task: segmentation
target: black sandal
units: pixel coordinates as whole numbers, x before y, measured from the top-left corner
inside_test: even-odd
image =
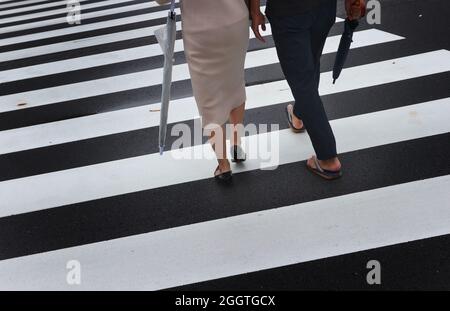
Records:
[[[316,166],[316,168],[312,167],[307,163],[306,165],[308,169],[309,170],[315,174],[327,180],[334,180],[339,178],[342,177],[342,169],[341,169],[337,171],[332,171],[324,169],[320,166],[319,162],[316,156],[313,156],[314,161]]]
[[[291,109],[288,108],[293,106],[290,104],[286,106],[285,110],[287,118],[287,119],[289,126],[294,133],[301,133],[305,131],[305,127],[303,123],[303,125],[301,128],[297,128],[293,125],[292,118],[292,113],[293,113]]]
[[[246,159],[246,154],[243,150],[239,145],[232,145],[230,149],[231,157],[231,161],[235,163],[240,163],[245,161]]]
[[[218,174],[216,173],[221,172],[219,167],[218,165],[214,173],[214,175],[215,179],[221,182],[227,182],[231,181],[232,177],[232,170]]]

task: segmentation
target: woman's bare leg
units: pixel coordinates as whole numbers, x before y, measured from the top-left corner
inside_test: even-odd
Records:
[[[231,145],[240,145],[241,141],[241,134],[238,129],[239,129],[239,126],[243,126],[244,115],[245,111],[245,101],[244,103],[234,109],[230,112],[230,115],[229,120],[232,126],[233,132],[233,134],[231,138]]]
[[[209,140],[212,146],[217,158],[220,172],[217,172],[220,174],[231,170],[229,160],[227,159],[226,142],[226,130],[225,126],[220,127],[210,131]],[[231,136],[231,145],[240,145],[241,141],[241,134],[238,127],[240,125],[242,125],[244,117],[245,109],[245,101],[244,103],[230,112],[229,120],[231,124],[233,132]]]
[[[210,132],[209,140],[218,160],[219,168],[220,171],[216,173],[219,174],[230,171],[230,164],[227,158],[226,145],[226,131],[224,125]]]

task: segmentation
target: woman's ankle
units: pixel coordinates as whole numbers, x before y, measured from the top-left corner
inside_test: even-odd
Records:
[[[228,159],[226,158],[222,159],[218,159],[218,164],[220,169],[223,171],[224,169],[227,170],[230,168],[230,163]]]

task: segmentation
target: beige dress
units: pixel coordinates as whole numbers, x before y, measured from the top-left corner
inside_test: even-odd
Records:
[[[231,111],[245,102],[246,98],[244,70],[245,58],[249,42],[249,12],[244,0],[182,0],[181,4],[183,39],[186,58],[190,72],[194,96],[202,119],[203,127],[214,124],[219,125],[225,124]],[[158,0],[158,2],[171,2],[167,0]]]

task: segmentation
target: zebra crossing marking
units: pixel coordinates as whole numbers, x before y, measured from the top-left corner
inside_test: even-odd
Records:
[[[159,114],[150,111],[159,109],[160,104],[153,105],[124,109],[87,116],[3,131],[0,131],[0,154],[42,147],[57,144],[135,130],[159,125]],[[450,63],[445,66],[439,63],[434,69],[430,65],[436,58],[436,54],[429,54],[425,57],[410,56],[406,59],[397,59],[395,64],[400,65],[400,69],[392,65],[393,60],[354,67],[347,75],[359,77],[354,80],[341,80],[338,85],[322,82],[319,90],[322,96],[389,83],[416,78],[450,70]],[[246,104],[246,109],[254,109],[291,101],[294,100],[286,82],[286,80],[246,87],[248,100]],[[181,122],[199,117],[197,108],[193,97],[175,100],[170,104],[169,123]],[[322,73],[321,81],[330,81],[332,72]],[[383,73],[382,75],[372,75],[373,70],[377,70]]]
[[[154,56],[161,55],[161,47],[154,45],[149,46],[145,46],[97,54],[81,57],[77,57],[65,60],[18,68],[4,71],[0,71],[0,83],[10,82],[20,80],[83,69],[112,64],[147,58]],[[357,48],[395,41],[405,39],[402,37],[390,34],[383,31],[373,29],[355,32],[353,48]],[[278,63],[278,57],[275,48],[267,48],[248,52],[246,61],[245,68],[252,68],[270,64]],[[184,80],[190,78],[189,71],[186,63],[174,66],[174,81]],[[324,49],[324,54],[334,53],[338,50],[339,43],[341,35],[328,37]],[[159,68],[150,70],[149,75],[155,78],[149,82],[151,85],[161,84],[162,68]],[[182,48],[182,44],[177,44],[178,49]]]
[[[157,290],[305,262],[396,244],[438,236],[450,233],[450,211],[448,204],[450,197],[450,175],[423,180],[268,210],[189,225],[143,234],[22,257],[0,261],[0,290],[74,290],[65,283],[65,265],[68,260],[77,259],[83,266],[83,280],[77,290]]]
[[[216,166],[211,148],[207,144],[166,152],[162,157],[157,153],[32,176],[0,182],[0,217],[29,212],[145,190],[210,178]],[[440,100],[360,115],[334,120],[330,122],[338,142],[338,153],[343,153],[450,132],[450,124],[447,119],[450,114],[449,98]],[[294,135],[287,129],[247,137],[243,139],[243,144],[256,145],[261,142],[278,139],[279,145],[279,153],[276,166],[305,160],[314,153],[308,135]],[[260,169],[267,160],[249,159],[243,167],[237,166],[233,168],[235,173]],[[184,152],[191,154],[203,154],[211,160],[189,158],[174,160]],[[17,197],[17,193],[23,194]]]

